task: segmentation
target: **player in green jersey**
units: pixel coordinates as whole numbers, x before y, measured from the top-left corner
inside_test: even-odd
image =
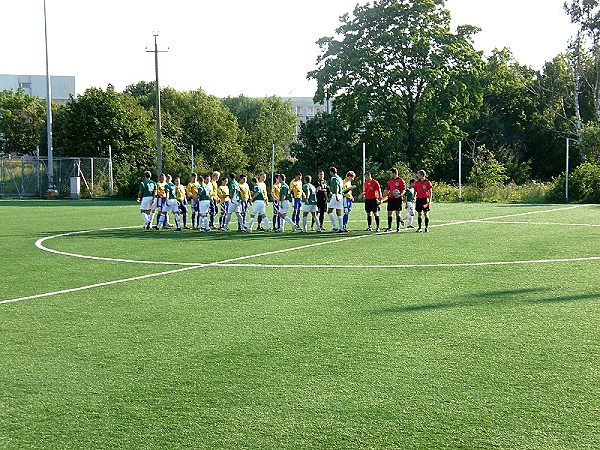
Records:
[[[228,206],[227,214],[225,220],[225,224],[224,228],[227,229],[232,216],[235,212],[238,222],[238,231],[244,231],[241,213],[241,199],[240,186],[237,180],[235,174],[231,173],[229,176],[229,180],[228,184],[230,199]]]
[[[287,215],[290,207],[290,203],[292,199],[290,189],[286,182],[286,178],[284,174],[278,174],[278,181],[280,184],[279,207],[279,211],[278,215],[280,218],[280,228],[275,231],[284,232],[285,222],[289,223],[292,227],[292,231],[298,230],[299,228]]]
[[[414,187],[416,179],[411,179],[409,183],[409,187],[405,190],[404,196],[406,215],[401,221],[408,221],[407,229],[414,228],[412,225],[414,219],[415,211],[415,189]]]
[[[147,170],[144,174],[145,178],[140,182],[137,200],[140,204],[141,212],[141,216],[144,222],[143,228],[147,230],[150,229],[153,217],[152,209],[156,192],[156,183],[151,178],[151,172]]]
[[[209,175],[205,175],[201,184],[198,190],[198,230],[204,232],[208,232],[211,230],[208,216],[210,211],[211,195],[212,189],[211,178]]]
[[[169,211],[173,214],[175,218],[176,227],[176,231],[182,231],[181,225],[181,221],[179,215],[179,206],[177,202],[177,189],[176,185],[172,182],[172,177],[169,173],[166,177],[166,181],[165,188],[166,198],[161,213],[164,217],[163,218],[163,226],[166,227],[168,222],[167,218]],[[161,227],[161,222],[159,219],[158,224],[159,231]]]
[[[263,181],[264,181],[263,174],[261,174],[260,182],[257,178],[252,178],[251,182],[252,186],[252,191],[251,200],[252,204],[251,215],[248,226],[245,230],[249,233],[252,233],[252,229],[254,224],[256,215],[260,217],[265,224],[265,230],[270,231],[269,221],[266,215],[266,211],[267,197],[266,188]]]
[[[334,232],[342,232],[343,228],[343,205],[342,201],[343,193],[343,181],[337,173],[337,169],[332,166],[329,170],[331,177],[330,183],[331,197],[328,207],[328,214],[332,224]],[[336,209],[337,221],[333,212]]]
[[[310,211],[312,215],[313,223],[316,223],[318,232],[321,232],[321,225],[317,214],[318,208],[317,192],[315,187],[312,183],[312,177],[308,174],[305,178],[305,183],[302,187],[302,198],[304,203],[302,207],[303,213],[302,224],[302,232],[307,233],[307,217]]]

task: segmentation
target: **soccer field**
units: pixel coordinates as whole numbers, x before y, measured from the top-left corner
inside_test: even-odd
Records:
[[[597,449],[600,442],[600,205],[433,204],[429,234],[403,230],[399,233],[266,233],[143,231],[137,204],[117,201],[2,201],[0,207],[5,219],[0,239],[2,276],[0,283],[0,448],[339,449]],[[367,227],[362,205],[355,205],[349,227],[359,231]]]

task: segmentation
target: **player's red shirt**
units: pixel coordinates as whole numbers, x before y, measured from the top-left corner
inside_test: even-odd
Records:
[[[395,198],[393,192],[396,188],[397,189],[401,192],[405,190],[406,186],[405,181],[401,178],[399,177],[395,179],[390,179],[387,184],[388,196],[388,198]]]
[[[416,197],[419,198],[430,198],[431,196],[432,185],[430,181],[429,180],[425,180],[421,181],[417,180],[415,182],[415,187]]]
[[[370,181],[366,181],[365,180],[363,188],[364,186],[365,199],[374,199],[379,198],[380,192],[381,187],[377,180],[373,179]]]

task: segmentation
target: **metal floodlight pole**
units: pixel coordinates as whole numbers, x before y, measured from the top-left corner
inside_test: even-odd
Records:
[[[459,201],[462,201],[462,141],[459,141],[459,145],[458,164],[458,178],[459,192],[458,190]]]
[[[47,167],[48,187],[48,193],[54,190],[53,163],[52,125],[51,96],[51,82],[49,70],[48,41],[48,33],[46,7],[46,0],[44,0],[44,15],[45,37],[46,72],[46,83],[47,105],[46,127],[47,131],[47,151],[48,163]]]
[[[162,171],[162,149],[161,126],[161,116],[160,93],[159,77],[158,60],[158,52],[168,52],[166,51],[158,51],[157,41],[158,33],[153,34],[154,38],[154,50],[146,50],[146,52],[153,52],[155,55],[155,70],[156,92],[156,124],[157,146],[157,173],[159,176]]]
[[[566,141],[566,161],[565,182],[565,198],[568,202],[569,196],[569,154],[570,150],[569,145],[570,140],[567,136]]]
[[[366,170],[366,144],[363,140],[362,147],[362,174],[363,184]]]

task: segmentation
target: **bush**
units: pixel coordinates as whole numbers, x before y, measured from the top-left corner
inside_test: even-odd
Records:
[[[454,185],[449,184],[442,182],[433,183],[434,200],[442,202],[459,202],[459,194],[458,187]]]
[[[463,185],[462,190],[462,200],[468,202],[485,202],[498,203],[502,202],[515,203],[543,203],[551,201],[548,194],[555,186],[551,183],[541,183],[531,182],[521,186],[519,186],[513,183],[505,185],[501,184],[483,188],[472,185]],[[459,202],[459,196],[458,186],[440,182],[434,184],[434,198],[436,201],[449,202]]]
[[[586,163],[577,167],[573,172],[569,179],[569,194],[570,200],[587,203],[600,203],[600,166],[592,163]]]
[[[600,166],[592,163],[585,163],[575,168],[569,179],[569,201],[588,203],[600,203]],[[553,178],[551,189],[549,189],[546,195],[548,201],[557,202],[565,202],[565,173]]]

